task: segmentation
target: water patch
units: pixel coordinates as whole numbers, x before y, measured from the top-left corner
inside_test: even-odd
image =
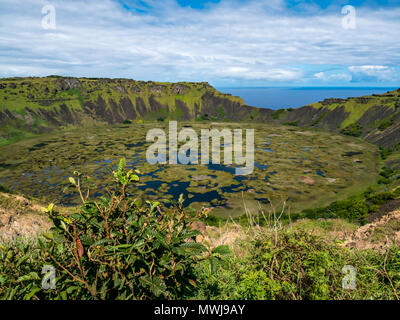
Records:
[[[318,175],[322,177],[325,177],[324,171],[323,173],[321,170],[317,170],[316,173]]]
[[[264,165],[257,162],[254,162],[254,166],[260,170],[264,170],[268,168],[269,167],[268,165]]]
[[[146,143],[144,142],[140,142],[136,143],[124,144],[125,147],[129,149],[132,148],[143,146]]]
[[[39,149],[48,145],[48,143],[44,142],[42,143],[41,143],[33,145],[33,147],[29,148],[29,151],[34,151]]]
[[[361,155],[364,153],[362,152],[347,152],[343,154],[342,155],[342,156],[347,157],[351,157],[357,155]]]
[[[262,150],[267,152],[272,153],[275,151],[269,148],[259,148]]]
[[[231,167],[219,164],[208,164],[207,167],[210,170],[216,171],[220,171],[227,172],[233,175],[235,174],[235,167]]]
[[[266,198],[253,198],[263,204],[268,204],[271,202]]]

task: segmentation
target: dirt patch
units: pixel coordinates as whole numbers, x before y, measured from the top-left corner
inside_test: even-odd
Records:
[[[307,176],[302,177],[300,178],[300,182],[301,182],[308,185],[313,185],[315,184],[315,180],[311,177]]]
[[[47,216],[42,213],[40,205],[28,199],[21,196],[8,194],[4,193],[0,193],[0,241],[14,241],[18,238],[31,238],[48,229],[51,224],[48,220]]]
[[[365,249],[372,249],[382,251],[394,244],[398,243],[400,239],[400,211],[394,211],[382,217],[381,219],[363,226],[359,228],[346,239],[343,245],[350,248]]]
[[[232,246],[236,240],[246,237],[243,231],[239,226],[219,227],[209,226],[201,222],[196,222],[192,223],[192,228],[201,232],[203,234],[196,237],[196,241],[205,244],[209,244],[211,250],[221,245],[227,245]]]
[[[193,181],[200,181],[209,179],[213,179],[212,178],[211,176],[203,175],[193,175],[192,178]]]

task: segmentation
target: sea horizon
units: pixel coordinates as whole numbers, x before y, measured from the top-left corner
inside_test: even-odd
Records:
[[[264,108],[278,109],[289,108],[297,108],[324,100],[330,98],[337,98],[346,99],[352,97],[358,97],[375,94],[381,94],[398,89],[400,87],[381,87],[373,86],[369,87],[361,86],[348,87],[334,86],[284,86],[280,87],[276,86],[232,87],[215,86],[219,91],[241,97],[247,105]]]

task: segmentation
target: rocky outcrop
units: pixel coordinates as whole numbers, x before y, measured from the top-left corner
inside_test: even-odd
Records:
[[[62,91],[64,91],[76,88],[80,88],[81,86],[81,85],[80,81],[76,78],[61,78],[59,81],[59,89]]]
[[[172,93],[176,95],[183,95],[187,93],[190,89],[189,87],[183,84],[177,83],[178,84],[174,84],[172,88]]]

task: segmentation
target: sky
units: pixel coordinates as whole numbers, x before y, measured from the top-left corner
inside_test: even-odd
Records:
[[[159,81],[205,81],[219,87],[289,86],[313,86],[400,87],[400,1],[347,0],[305,0],[73,0],[0,0],[0,77],[62,75],[66,76],[124,78]]]

